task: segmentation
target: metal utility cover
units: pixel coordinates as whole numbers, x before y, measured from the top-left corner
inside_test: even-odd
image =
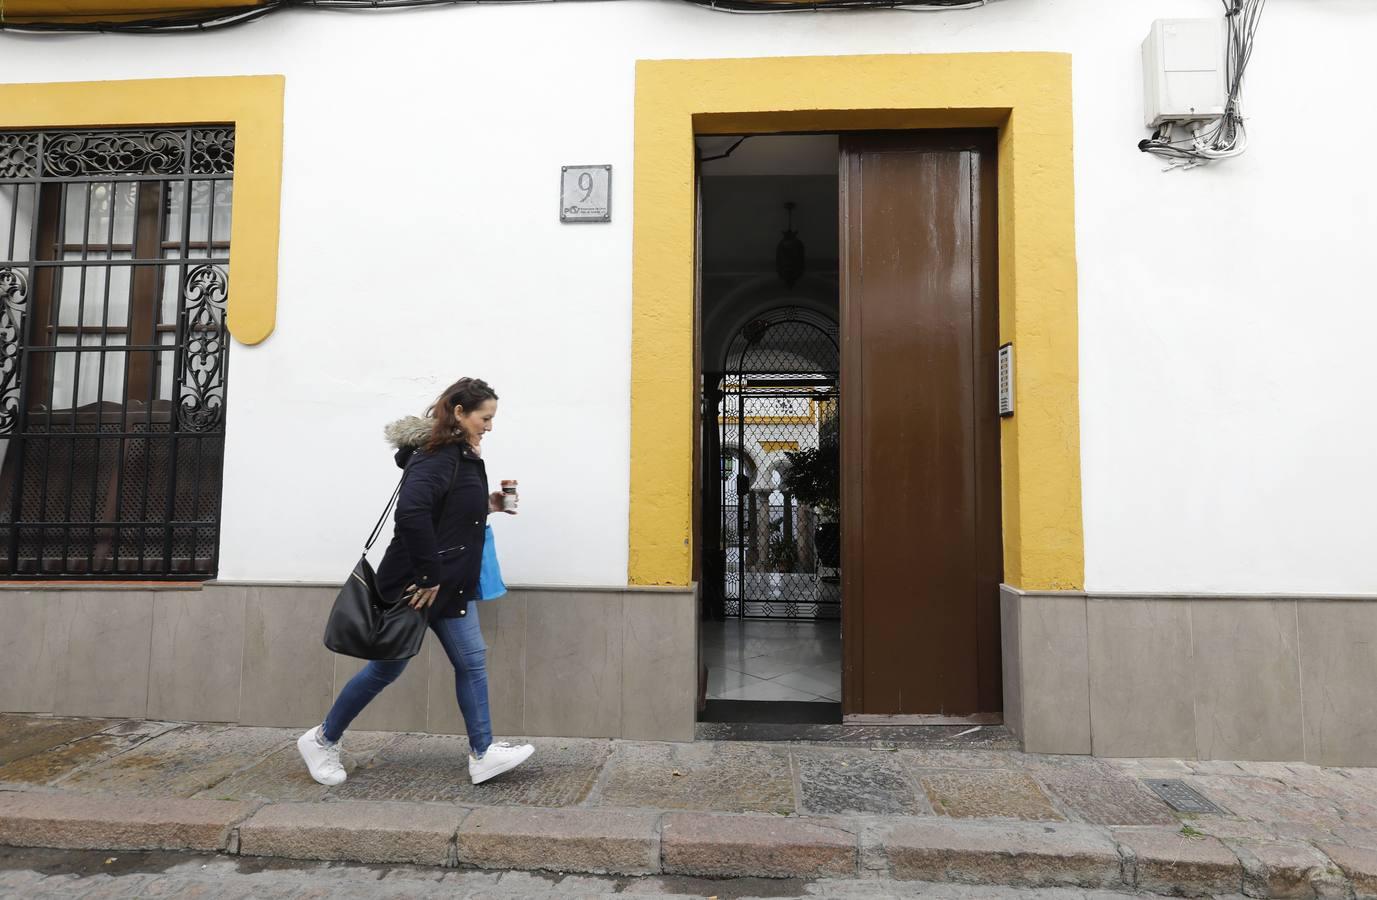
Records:
[[[1145,784],[1171,807],[1178,812],[1204,814],[1225,814],[1224,810],[1179,779],[1144,779]]]

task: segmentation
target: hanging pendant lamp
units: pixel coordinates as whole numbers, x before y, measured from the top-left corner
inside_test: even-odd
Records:
[[[788,218],[788,224],[776,248],[776,270],[779,277],[791,288],[805,271],[805,247],[792,226],[792,214],[796,204],[790,200],[784,204]]]

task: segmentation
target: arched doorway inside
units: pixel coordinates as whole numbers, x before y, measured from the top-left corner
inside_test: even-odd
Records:
[[[839,333],[837,319],[810,305],[785,304],[750,314],[725,337],[705,367],[702,498],[702,660],[706,670],[704,716],[707,721],[840,722],[841,648]]]
[[[840,618],[841,596],[838,552],[839,474],[838,346],[837,323],[817,312],[787,306],[751,320],[733,337],[724,361],[717,418],[722,473],[720,502],[721,602],[722,617],[803,620]]]

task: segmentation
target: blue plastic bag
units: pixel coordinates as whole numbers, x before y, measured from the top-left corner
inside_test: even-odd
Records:
[[[479,582],[479,599],[483,601],[498,599],[508,591],[503,581],[496,553],[493,529],[490,525],[486,527]]]

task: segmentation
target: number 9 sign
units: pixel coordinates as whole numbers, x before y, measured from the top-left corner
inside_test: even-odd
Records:
[[[611,165],[606,165],[562,166],[560,220],[567,223],[592,222],[611,222]]]

